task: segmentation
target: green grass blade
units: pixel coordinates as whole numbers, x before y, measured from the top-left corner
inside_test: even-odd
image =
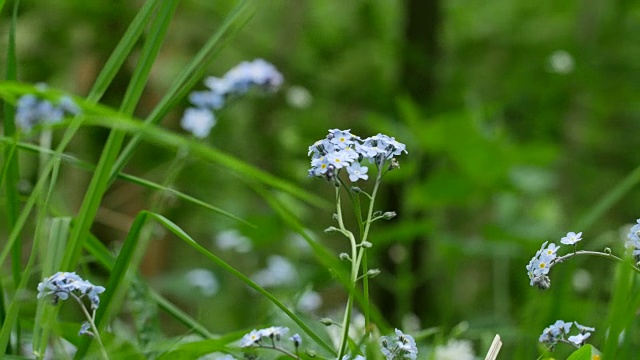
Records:
[[[160,122],[168,112],[172,108],[182,100],[199,80],[203,77],[208,67],[213,59],[222,48],[225,43],[225,40],[230,38],[240,30],[253,14],[256,5],[250,6],[256,0],[243,0],[235,7],[215,33],[213,34],[205,45],[185,68],[182,73],[178,76],[164,97],[145,121],[145,124],[156,124]],[[117,173],[122,170],[133,154],[135,150],[142,140],[141,136],[135,133],[123,150],[111,174],[111,180],[113,181]]]
[[[41,244],[39,251],[39,257],[41,260],[41,279],[57,272],[60,267],[63,258],[71,222],[71,218],[67,217],[58,217],[51,220],[48,242]],[[38,302],[32,335],[33,350],[38,350],[40,354],[44,354],[47,345],[47,341],[50,331],[50,325],[54,315],[54,308],[43,302]]]
[[[99,74],[90,92],[87,97],[87,101],[97,103],[104,94],[140,37],[141,36],[157,5],[160,0],[147,0],[137,14],[125,32],[122,38],[112,53]]]
[[[256,184],[253,184],[253,188],[269,205],[287,225],[291,229],[302,237],[312,249],[316,259],[323,267],[333,270],[337,280],[347,289],[350,284],[349,274],[343,264],[332,252],[312,238],[307,232],[304,226],[295,215],[274,196],[264,189]],[[373,321],[383,333],[389,332],[391,328],[380,312],[378,308],[367,302],[363,294],[359,292],[354,292],[356,302],[363,308],[366,303],[369,307],[369,315]]]
[[[153,289],[149,289],[149,294],[159,307],[172,317],[184,325],[189,329],[203,337],[208,338],[212,338],[215,336],[189,315],[177,307]],[[113,268],[115,263],[115,258],[101,241],[91,234],[85,243],[85,248],[90,255],[94,257],[97,262],[110,272]]]
[[[605,340],[603,352],[607,359],[617,359],[617,355],[619,350],[619,336],[622,332],[630,319],[629,314],[629,298],[632,293],[635,274],[634,274],[628,260],[617,264],[614,281],[612,285],[612,298],[609,305],[608,328],[608,332]]]
[[[149,189],[170,193],[178,198],[218,214],[242,223],[255,229],[255,225],[250,223],[245,220],[222,209],[175,189],[132,175],[120,173],[118,178],[129,183],[136,184]],[[92,172],[95,171],[95,165],[78,159],[70,155],[64,153],[60,155],[61,160],[79,169]],[[36,153],[43,153],[52,156],[56,155],[55,151],[32,144],[19,142],[15,148]],[[0,142],[12,144],[13,140],[0,136]],[[7,170],[3,169],[3,172]]]
[[[21,274],[21,279],[16,289],[16,294],[22,294],[28,284],[29,277],[37,257],[40,242],[43,235],[43,229],[46,217],[46,211],[57,179],[59,167],[59,160],[54,160],[50,161],[52,165],[51,181],[49,183],[49,188],[45,196],[41,201],[41,210],[38,214],[38,218],[36,222],[35,235],[29,254],[28,261],[23,274]],[[18,317],[23,300],[17,295],[10,303],[6,319],[0,331],[0,348],[3,352],[6,351],[13,327],[17,324]],[[44,175],[41,179],[47,179]]]
[[[20,209],[19,193],[17,189],[17,185],[19,180],[19,170],[18,159],[13,147],[5,148],[4,154],[4,158],[6,166],[6,172],[1,180],[6,181],[5,189],[6,195],[7,229],[10,234],[15,229],[19,215]],[[6,80],[12,81],[17,79],[16,31],[18,10],[20,1],[15,0],[10,23],[6,56]],[[12,276],[14,284],[19,284],[22,267],[22,240],[18,235],[15,242],[11,246],[12,270]],[[15,137],[16,130],[14,121],[15,115],[15,107],[11,104],[5,101],[4,106],[4,133],[8,136]],[[10,309],[6,310],[5,297],[5,292],[0,282],[0,321],[3,331],[7,325],[13,323],[9,317]],[[16,329],[16,344],[20,343],[21,332],[19,328]],[[6,353],[8,342],[1,346],[2,352]],[[9,347],[9,353],[14,352]],[[0,11],[4,4],[3,2]]]
[[[326,200],[299,187],[287,181],[282,180],[243,161],[237,159],[205,144],[187,138],[183,136],[155,126],[148,126],[113,113],[106,112],[104,116],[88,116],[85,121],[86,125],[93,124],[109,128],[117,128],[132,134],[137,134],[149,142],[163,147],[176,149],[185,148],[195,155],[223,166],[237,173],[241,178],[249,180],[256,180],[269,186],[283,191],[312,205],[323,208],[332,208],[331,204]],[[95,107],[94,109],[102,113],[107,109]]]
[[[576,224],[576,229],[582,229],[579,231],[584,231],[589,227],[608,210],[625,196],[630,191],[640,183],[640,167],[637,167],[619,183],[597,201],[594,206],[589,207],[588,212],[583,216],[580,219]]]
[[[248,286],[257,291],[268,299],[285,313],[289,317],[311,338],[318,344],[335,357],[335,353],[331,346],[316,334],[299,318],[281,302],[277,298],[254,282],[249,278],[210,252],[199,244],[178,226],[164,216],[146,211],[142,211],[136,217],[122,249],[117,259],[111,275],[105,292],[102,296],[102,301],[103,305],[99,308],[96,314],[96,322],[102,326],[104,325],[104,321],[109,318],[114,308],[114,304],[112,301],[118,292],[124,287],[126,287],[126,277],[129,265],[134,255],[138,240],[142,232],[143,227],[149,220],[153,220],[159,223],[198,252],[203,255],[226,271],[237,277]]]
[[[109,185],[111,172],[125,137],[125,132],[112,130],[100,157],[99,161],[84,198],[69,240],[70,249],[66,254],[63,264],[64,269],[73,270],[77,264],[83,245],[83,241],[87,238],[103,196]],[[168,26],[177,5],[177,0],[167,0],[160,3],[157,14],[149,30],[150,35],[144,45],[139,63],[135,70],[124,97],[120,112],[128,115],[132,114],[146,84],[151,68],[165,37]]]
[[[20,209],[19,193],[17,189],[17,185],[19,180],[19,170],[18,159],[14,151],[10,148],[5,150],[5,160],[8,165],[6,181],[6,196],[7,228],[10,232],[15,226]],[[6,80],[13,81],[17,80],[17,71],[16,38],[15,40],[18,10],[21,1],[17,0],[14,4],[10,23],[8,45],[6,56]],[[12,270],[13,280],[16,285],[20,282],[20,276],[22,269],[22,242],[20,236],[12,246]],[[15,113],[15,107],[5,101],[4,108],[4,131],[7,137],[15,137],[16,133],[16,129],[14,121]]]

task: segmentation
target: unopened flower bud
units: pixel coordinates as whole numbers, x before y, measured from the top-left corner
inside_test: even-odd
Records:
[[[318,355],[317,354],[314,350],[308,349],[306,350],[305,351],[306,355],[310,357],[310,358],[314,358]]]
[[[536,285],[539,289],[544,290],[548,289],[550,286],[550,279],[548,276],[544,275],[540,275],[533,278],[533,285]]]
[[[352,186],[350,189],[353,193],[357,194],[363,191],[358,187],[356,186]]]
[[[396,158],[392,158],[391,161],[390,166],[389,164],[388,170],[390,170],[399,169],[400,167],[399,163]]]
[[[343,252],[342,254],[341,252],[339,256],[340,260],[345,261],[351,261],[351,260],[350,256],[346,253]]]
[[[326,233],[328,233],[337,231],[339,230],[335,227],[331,226],[327,228],[323,231]]]
[[[369,269],[366,274],[368,278],[372,278],[380,274],[382,272],[378,269]]]
[[[395,217],[396,215],[397,214],[393,211],[388,211],[390,212],[386,212],[382,215],[383,219],[388,220],[389,220]]]
[[[329,318],[324,318],[320,319],[320,321],[323,325],[328,326],[330,326],[334,324],[333,320],[332,320]]]
[[[364,241],[359,245],[365,248],[370,248],[374,245],[370,242],[368,241]]]

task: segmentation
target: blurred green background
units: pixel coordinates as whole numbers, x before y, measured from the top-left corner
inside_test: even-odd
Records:
[[[529,286],[525,266],[544,240],[556,242],[569,231],[584,231],[582,248],[599,250],[608,246],[621,253],[626,226],[640,216],[640,194],[635,186],[600,212],[595,206],[628,176],[637,183],[640,139],[640,3],[632,1],[579,0],[526,2],[509,1],[421,0],[392,1],[274,0],[263,2],[245,28],[229,41],[209,70],[218,77],[240,61],[262,58],[276,65],[287,81],[277,95],[242,98],[223,110],[207,143],[333,201],[333,189],[321,179],[307,178],[307,147],[333,128],[348,129],[364,138],[382,132],[406,143],[409,153],[400,158],[401,169],[385,178],[378,209],[397,211],[397,219],[373,226],[370,264],[384,270],[372,283],[373,300],[392,326],[414,329],[438,326],[444,339],[460,321],[470,326],[459,337],[474,340],[477,352],[484,354],[493,335],[499,333],[505,341],[500,358],[536,358],[538,334],[557,319],[572,320],[598,328],[592,342],[598,346],[606,331],[598,327],[606,313],[614,264],[598,259],[577,259],[552,269],[552,289],[542,292]],[[272,264],[288,260],[298,271],[269,287],[293,305],[312,289],[322,302],[299,310],[311,319],[336,315],[345,299],[328,270],[323,269],[267,204],[234,174],[192,158],[173,186],[257,224],[255,230],[177,201],[167,202],[165,213],[199,241],[254,278]],[[67,0],[58,2],[23,1],[19,14],[17,40],[20,81],[45,83],[83,96],[142,2],[126,0],[96,1]],[[158,232],[142,269],[151,282],[216,333],[264,325],[277,316],[271,305],[173,239]],[[137,114],[145,116],[181,70],[233,7],[234,1],[189,0],[181,3]],[[118,181],[106,197],[93,232],[114,248],[122,241],[133,217],[157,195],[132,185]],[[340,253],[348,246],[343,238],[321,232],[331,224],[332,209],[311,207],[281,196],[321,242]],[[160,183],[176,153],[149,145],[142,147],[125,171]],[[58,190],[59,207],[71,214],[77,212],[89,174],[63,167],[65,188]],[[105,130],[86,128],[69,151],[82,159],[96,161],[107,134]],[[193,290],[183,276],[196,267],[212,271],[218,286],[213,293]],[[103,102],[118,106],[136,59],[132,57]],[[163,126],[177,130],[183,106],[166,117]],[[2,48],[6,48],[9,1],[2,16]],[[246,240],[243,248],[225,248],[223,238]],[[27,186],[36,173],[35,167],[21,169]],[[186,330],[168,321],[166,332],[180,334]]]

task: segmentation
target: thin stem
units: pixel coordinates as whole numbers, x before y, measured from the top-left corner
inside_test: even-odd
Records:
[[[289,357],[293,358],[294,359],[300,359],[300,357],[290,352],[285,349],[279,347],[274,344],[276,343],[273,343],[272,346],[259,346],[259,348],[270,349],[272,349],[282,353]],[[296,352],[298,351],[296,347]]]
[[[343,332],[338,353],[338,359],[341,359],[344,355],[348,338],[349,328],[353,303],[355,287],[355,284],[357,280],[359,266],[353,261],[358,255],[358,247],[355,238],[352,233],[345,228],[342,215],[340,194],[338,186],[336,189],[336,207],[338,224],[340,228],[349,239],[351,246],[352,259],[350,281],[348,291],[348,298],[342,325],[343,327]]]
[[[88,321],[92,330],[94,336],[99,345],[102,356],[106,359],[109,360],[109,357],[102,341],[98,330],[95,324],[95,311],[92,311],[92,314],[89,313],[80,297],[76,296],[73,292],[69,294],[79,303],[81,309]]]
[[[575,256],[580,255],[588,255],[602,257],[611,259],[615,260],[619,262],[625,262],[625,260],[610,253],[604,252],[590,251],[584,250],[580,250],[564,255],[553,260],[550,265],[553,265],[557,263],[561,263]],[[637,273],[640,274],[640,268],[631,264],[628,265]]]

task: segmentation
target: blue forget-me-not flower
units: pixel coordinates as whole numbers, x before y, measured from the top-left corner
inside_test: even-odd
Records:
[[[277,91],[284,81],[282,74],[271,64],[261,59],[257,59],[250,62],[245,61],[232,68],[222,78],[208,77],[203,81],[208,90],[200,91],[195,91],[190,94],[189,100],[193,106],[186,110],[181,121],[181,126],[198,138],[204,138],[208,136],[216,121],[214,112],[223,108],[229,98],[242,95],[255,88],[270,92]]]
[[[368,179],[368,167],[361,164],[364,159],[378,167],[382,166],[387,160],[393,161],[394,157],[407,152],[405,145],[386,135],[380,134],[364,139],[353,134],[348,130],[331,129],[326,138],[317,141],[308,148],[308,154],[311,158],[311,167],[308,172],[309,176],[324,177],[331,181],[340,169],[346,168],[351,182]]]
[[[380,341],[381,351],[387,360],[398,360],[405,359],[416,360],[418,351],[414,338],[411,335],[405,334],[398,329],[395,329],[396,336],[386,337],[388,336],[381,337]]]
[[[33,127],[37,125],[46,123],[53,124],[62,121],[65,116],[80,114],[80,109],[69,96],[64,96],[54,102],[46,99],[42,99],[33,94],[27,94],[20,97],[17,102],[15,120],[18,127],[24,131],[28,131]]]
[[[91,304],[91,309],[94,310],[98,308],[100,304],[100,300],[99,295],[105,291],[104,287],[95,285],[83,279],[74,272],[59,272],[51,276],[44,278],[44,280],[38,284],[37,288],[38,292],[37,299],[49,297],[54,305],[61,300],[66,300],[70,296],[74,296],[78,298],[87,297]]]

